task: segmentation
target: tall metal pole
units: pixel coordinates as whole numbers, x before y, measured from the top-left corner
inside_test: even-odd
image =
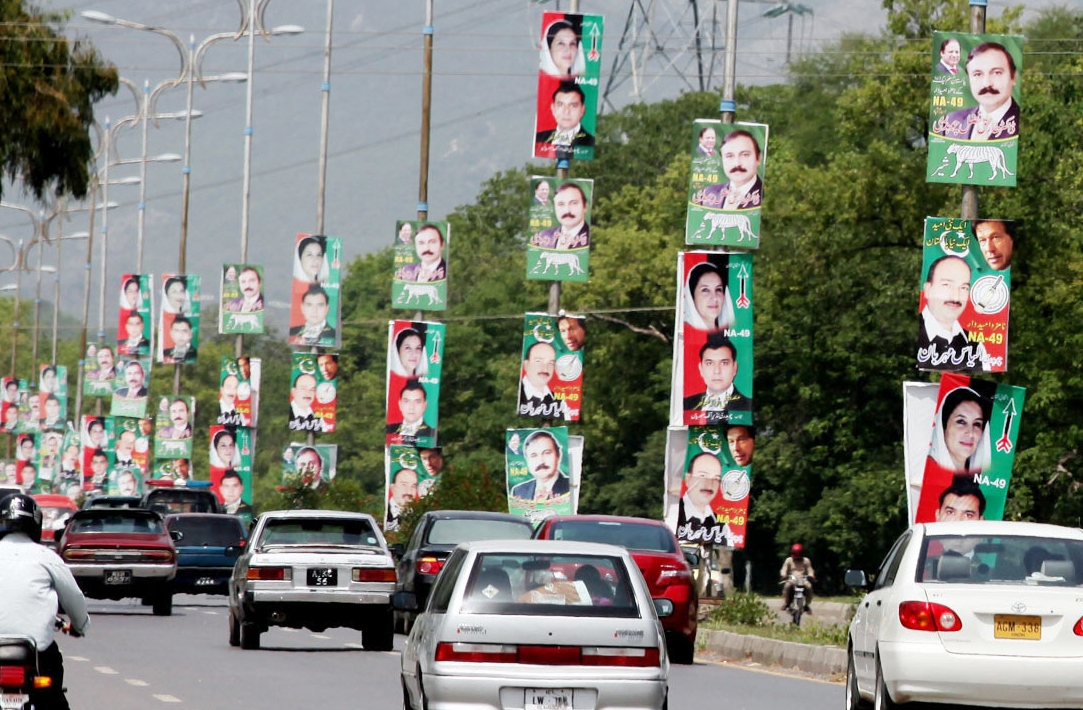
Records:
[[[720,108],[721,120],[725,123],[733,123],[735,119],[736,108],[735,97],[735,78],[738,8],[738,0],[727,0],[727,18],[724,60],[723,97]]]
[[[94,235],[96,203],[98,185],[96,175],[90,189],[90,207],[87,242],[84,269],[84,297],[83,301],[79,351],[79,365],[77,375],[77,385],[75,403],[74,419],[78,423],[82,415],[83,397],[83,386],[84,382],[88,333],[90,295],[91,291],[91,275]]]
[[[11,377],[17,378],[17,359],[19,322],[21,299],[21,287],[25,256],[24,251],[24,240],[19,240],[16,266],[17,268],[17,285],[15,293],[12,329]]]
[[[60,292],[61,245],[62,247],[63,235],[58,232],[56,243],[56,253],[54,277],[53,302],[52,327],[51,338],[51,355],[50,364],[55,367],[57,363],[57,356],[59,316]]]
[[[247,250],[248,246],[251,179],[252,142],[253,138],[254,66],[256,11],[256,0],[249,0],[248,5],[247,30],[248,28],[246,107],[244,137],[244,163],[242,189],[241,246],[241,263],[247,263]]]
[[[978,193],[979,189],[977,185],[962,185],[960,214],[963,219],[974,220],[978,219]],[[976,34],[984,34],[986,25],[986,0],[970,0],[969,7],[969,32]]]
[[[560,311],[560,302],[562,291],[562,282],[558,281],[551,281],[550,285],[548,301],[548,312],[553,315],[557,315]],[[558,180],[564,180],[569,177],[570,169],[570,157],[558,157],[556,162],[557,168],[557,176]],[[569,12],[574,13],[579,13],[579,0],[570,0]]]
[[[36,288],[35,293],[31,372],[35,373],[38,363],[38,356],[40,324],[42,268],[43,264],[43,241],[48,241],[48,222],[42,213],[40,219],[39,233],[35,238],[38,243],[38,254]]]
[[[185,124],[185,140],[183,173],[182,206],[180,241],[178,263],[178,273],[185,274],[186,266],[186,254],[188,230],[191,176],[191,134],[193,103],[195,47],[195,35],[190,35],[186,65],[186,72],[187,94]]]
[[[428,187],[430,152],[431,126],[431,113],[434,19],[433,0],[426,0],[426,24],[423,30],[423,62],[424,66],[422,90],[421,123],[421,145],[418,200],[418,220],[426,220],[428,216]]]
[[[137,240],[137,266],[136,273],[143,273],[144,236],[146,204],[146,189],[148,145],[148,126],[150,111],[150,88],[149,81],[144,80],[143,91],[141,105],[141,140],[140,195],[138,213]]]

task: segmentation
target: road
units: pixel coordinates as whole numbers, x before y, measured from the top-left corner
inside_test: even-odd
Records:
[[[231,708],[319,708],[323,710],[397,710],[403,706],[398,677],[399,651],[370,653],[361,649],[359,632],[335,628],[319,634],[304,630],[273,629],[263,635],[260,651],[244,651],[228,646],[227,611],[225,597],[177,595],[172,617],[156,617],[136,600],[112,601],[88,600],[93,623],[87,637],[76,639],[65,637],[60,641],[65,658],[69,701],[75,710],[215,710]],[[693,666],[674,666],[671,675],[671,709],[724,706],[729,710],[774,710],[781,707],[799,707],[803,710],[835,710],[843,705],[843,689],[840,684],[755,670],[731,665],[699,661]],[[396,637],[396,650],[404,638]]]

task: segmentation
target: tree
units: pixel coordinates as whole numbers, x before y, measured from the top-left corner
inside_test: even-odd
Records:
[[[89,131],[94,120],[93,103],[106,95],[115,93],[118,87],[118,75],[114,66],[107,64],[89,44],[80,40],[70,40],[62,34],[63,15],[55,12],[41,12],[22,0],[0,0],[0,64],[3,68],[0,90],[5,99],[0,104],[0,124],[4,127],[0,142],[0,165],[8,179],[21,181],[40,200],[49,188],[57,194],[82,198],[87,194],[93,151]]]

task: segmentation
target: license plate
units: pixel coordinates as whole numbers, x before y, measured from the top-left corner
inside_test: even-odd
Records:
[[[572,689],[534,689],[528,688],[525,692],[525,710],[571,710],[573,693]]]
[[[104,584],[109,585],[127,585],[131,583],[132,577],[132,572],[129,570],[109,570],[105,572],[104,580]]]
[[[215,583],[215,579],[210,577],[200,577],[195,581],[195,586],[213,586]]]
[[[1037,616],[1011,615],[999,615],[994,615],[994,637],[998,639],[1041,640],[1041,617]]]
[[[26,694],[15,694],[5,693],[0,696],[0,707],[4,710],[21,710],[26,706],[29,701],[29,696]]]
[[[333,568],[309,568],[307,571],[307,582],[308,586],[325,587],[337,586],[337,569]]]

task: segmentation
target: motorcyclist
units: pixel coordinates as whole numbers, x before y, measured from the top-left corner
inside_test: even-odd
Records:
[[[811,611],[810,607],[812,598],[812,583],[815,579],[815,574],[811,562],[803,553],[803,546],[799,543],[794,543],[791,548],[791,555],[785,559],[780,571],[780,576],[783,583],[783,598],[782,611],[788,610],[791,604],[796,580],[800,582],[805,589],[805,611]]]
[[[57,614],[61,609],[70,619],[70,633],[78,637],[86,633],[90,623],[84,597],[69,569],[55,552],[39,544],[42,530],[42,512],[35,501],[26,494],[10,494],[0,499],[0,634],[21,634],[34,638],[38,647],[40,672],[53,679],[52,687],[31,693],[32,705],[39,710],[68,710],[69,706],[63,690],[63,658],[54,638]]]

